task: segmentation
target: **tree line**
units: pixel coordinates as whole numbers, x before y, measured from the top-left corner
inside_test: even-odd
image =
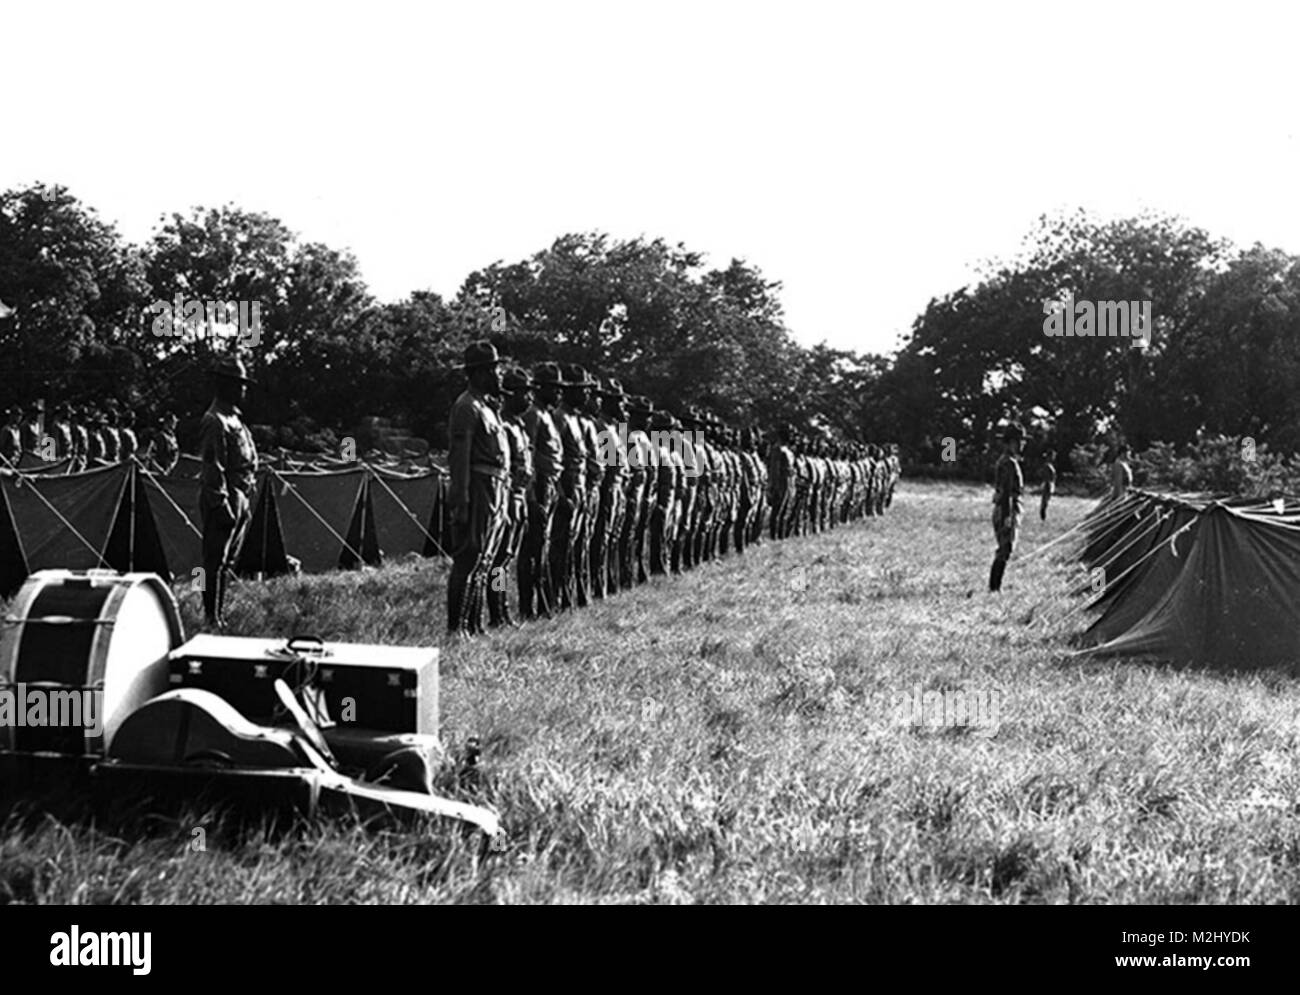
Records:
[[[164,216],[146,244],[132,245],[63,188],[39,185],[0,194],[0,299],[13,313],[0,321],[0,347],[8,358],[0,384],[0,403],[40,397],[100,403],[109,398],[143,411],[173,410],[192,423],[208,401],[205,372],[216,351],[237,347],[260,385],[248,401],[250,419],[275,427],[279,445],[307,449],[370,416],[388,417],[443,448],[447,412],[463,385],[458,363],[466,344],[487,338],[524,365],[543,359],[582,364],[671,409],[697,404],[738,425],[790,426],[802,434],[834,440],[880,439],[862,419],[862,398],[889,363],[885,358],[796,343],[784,321],[779,284],[741,260],[711,269],[701,254],[659,239],[618,240],[601,233],[567,234],[527,259],[471,272],[453,299],[423,289],[395,302],[378,302],[367,289],[352,254],[300,239],[280,220],[231,205]],[[196,307],[254,302],[259,323],[255,335],[186,334],[181,318],[188,302]]]
[[[956,461],[958,469],[983,474],[1000,424],[1013,418],[1027,426],[1033,448],[1051,445],[1061,454],[1122,439],[1139,451],[1157,442],[1184,448],[1221,435],[1289,455],[1300,450],[1300,259],[1278,249],[1237,247],[1179,219],[1156,214],[1102,221],[1081,211],[1041,219],[1014,258],[982,264],[976,281],[929,301],[893,357],[797,343],[786,323],[778,283],[742,259],[712,268],[701,253],[660,239],[618,239],[600,232],[567,234],[522,261],[496,263],[470,273],[452,299],[421,289],[396,302],[376,301],[350,253],[298,238],[281,220],[230,205],[165,215],[144,245],[133,245],[63,188],[39,184],[0,193],[0,299],[10,312],[0,319],[0,404],[38,397],[119,404],[195,418],[208,400],[204,370],[227,341],[154,333],[159,302],[257,302],[260,321],[256,343],[243,356],[262,386],[250,399],[250,418],[273,427],[279,444],[303,449],[372,415],[394,419],[439,448],[445,445],[445,417],[463,382],[457,365],[465,344],[485,337],[522,364],[547,359],[581,364],[669,407],[703,406],[729,422],[771,430],[785,425],[810,438],[899,442],[909,463]],[[1144,349],[1125,339],[1051,335],[1044,330],[1050,301],[1146,302],[1153,327]],[[870,292],[870,272],[845,294]]]

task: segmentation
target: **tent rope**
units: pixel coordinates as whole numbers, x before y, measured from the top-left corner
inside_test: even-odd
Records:
[[[447,561],[452,559],[434,536],[425,529],[419,519],[388,485],[380,475],[374,472],[374,468],[368,463],[364,464],[374,480],[378,481],[389,495],[416,525],[420,531]]]
[[[292,483],[287,480],[273,467],[268,467],[268,472],[283,484],[288,491],[304,506],[349,553],[356,557],[358,563],[365,563],[363,555],[350,545],[345,537],[341,536],[306,500]],[[357,497],[360,501],[361,494]],[[355,514],[355,505],[353,511]]]
[[[1198,515],[1155,546],[1114,579],[1113,583],[1117,583],[1148,559],[1158,553],[1167,543],[1173,551],[1175,542],[1181,534],[1189,530],[1201,520]],[[1088,599],[1079,603],[1057,621],[1054,626],[1058,627],[1062,626],[1076,614],[1096,604],[1104,594],[1104,591],[1096,598]]]
[[[0,458],[19,479],[21,486],[28,487],[58,520],[89,550],[94,554],[100,566],[111,569],[111,565],[107,563],[100,551],[40,492],[33,482],[36,476],[20,472],[14,464],[3,457]],[[17,537],[21,546],[21,536]],[[24,559],[27,552],[24,548]],[[121,493],[118,497],[120,502]]]
[[[202,532],[196,527],[191,519],[159,483],[155,475],[134,457],[138,469],[145,473],[146,477],[163,496],[195,535],[202,539]]]

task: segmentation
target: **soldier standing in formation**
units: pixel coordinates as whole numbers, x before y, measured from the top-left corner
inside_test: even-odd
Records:
[[[233,571],[251,516],[251,502],[257,466],[257,455],[251,434],[243,422],[240,406],[244,398],[246,386],[253,383],[239,359],[223,358],[213,366],[214,397],[200,424],[200,512],[203,536],[203,601],[206,624],[219,629],[225,627],[224,608],[228,569]]]
[[[551,590],[549,562],[553,524],[562,470],[563,453],[559,432],[554,419],[553,410],[559,398],[563,378],[556,363],[541,363],[534,373],[534,402],[524,414],[523,419],[533,459],[534,481],[529,493],[528,516],[529,525],[524,539],[519,571],[520,610],[523,618],[529,621],[539,614],[550,618],[555,593]]]
[[[151,456],[152,461],[158,472],[169,474],[173,471],[179,459],[180,452],[176,434],[177,416],[171,412],[166,412],[162,417],[159,427],[150,443],[150,451],[145,456]]]
[[[533,484],[534,464],[524,415],[532,406],[534,385],[528,374],[520,370],[509,370],[501,379],[502,401],[502,426],[508,440],[510,483],[504,527],[492,564],[487,593],[490,626],[513,625],[508,598],[510,570],[521,550],[529,519],[529,493]]]
[[[35,453],[40,449],[43,436],[42,419],[44,412],[44,403],[38,400],[30,403],[27,408],[27,420],[22,423],[20,434],[20,443],[23,451]]]
[[[575,383],[574,372],[578,367],[566,366],[562,372],[564,378],[560,383],[561,399],[555,410],[555,419],[561,442],[562,466],[551,553],[552,582],[557,609],[562,610],[572,609],[576,604],[577,550],[582,546],[582,537],[586,530],[585,520],[587,504],[587,462],[582,427],[578,413],[585,401],[584,377],[579,373]]]
[[[895,478],[883,453],[863,446],[797,441],[797,451],[774,441],[765,452],[761,433],[734,431],[701,410],[689,409],[684,424],[643,397],[631,397],[616,378],[597,382],[579,365],[537,364],[532,377],[516,370],[499,377],[500,357],[490,343],[475,343],[464,355],[469,384],[452,409],[450,436],[453,569],[448,586],[449,630],[462,633],[482,632],[480,605],[487,601],[490,626],[511,624],[508,575],[516,562],[520,611],[524,619],[581,606],[666,573],[675,573],[738,552],[763,539],[818,532],[882,510]]]
[[[506,525],[509,482],[509,440],[490,399],[500,395],[501,383],[498,367],[501,361],[494,346],[484,341],[467,346],[462,363],[469,385],[452,406],[449,422],[450,450],[450,486],[449,501],[452,517],[452,567],[448,582],[448,628],[450,633],[468,635],[482,632],[482,609],[491,568]]]
[[[71,461],[74,455],[74,449],[73,428],[69,420],[70,408],[66,402],[59,402],[53,407],[52,414],[53,419],[50,428],[50,436],[53,441],[53,458],[57,460],[69,460],[71,470]]]
[[[1019,456],[1024,436],[1023,429],[1013,423],[1003,433],[1005,448],[995,467],[992,523],[998,548],[990,571],[989,588],[992,593],[1000,591],[1006,565],[1013,552],[1018,535],[1022,511],[1021,503],[1024,481]]]

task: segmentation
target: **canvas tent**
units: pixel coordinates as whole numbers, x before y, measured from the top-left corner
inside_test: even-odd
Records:
[[[1092,570],[1103,570],[1103,590],[1087,606],[1098,615],[1079,638],[1088,653],[1121,656],[1148,655],[1189,665],[1238,670],[1300,666],[1300,515],[1294,505],[1134,492],[1121,501],[1107,501],[1094,510],[1085,526],[1084,563]]]
[[[182,464],[173,475],[154,474],[135,463],[122,463],[78,473],[0,472],[0,594],[12,594],[30,572],[42,568],[148,570],[170,579],[187,579],[202,562],[199,482],[193,465]],[[409,554],[441,556],[445,547],[445,476],[436,470],[408,474],[361,463],[339,469],[284,472],[269,467],[259,472],[250,527],[236,568],[244,576],[288,573],[294,560],[303,572],[322,572]]]

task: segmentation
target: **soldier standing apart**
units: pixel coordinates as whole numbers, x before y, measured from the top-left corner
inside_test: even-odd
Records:
[[[534,402],[522,416],[533,458],[534,480],[528,494],[528,528],[525,534],[519,568],[520,613],[524,619],[534,619],[538,613],[549,618],[555,595],[551,588],[549,562],[553,524],[562,465],[562,446],[552,410],[558,400],[562,378],[558,364],[542,363],[537,367],[534,378]]]
[[[997,550],[990,574],[989,588],[992,593],[1000,591],[1004,571],[1015,546],[1022,512],[1021,501],[1024,483],[1019,457],[1024,435],[1019,425],[1011,424],[1003,433],[1005,449],[995,465],[992,521],[997,543]]]
[[[488,342],[476,342],[465,348],[462,361],[469,385],[453,404],[449,418],[450,507],[452,514],[452,565],[447,588],[449,634],[473,635],[482,632],[482,609],[491,566],[505,529],[509,483],[509,442],[501,421],[488,399],[500,394],[501,384],[498,366],[501,361],[494,346]]]
[[[1132,484],[1132,473],[1127,458],[1129,454],[1129,448],[1127,444],[1120,444],[1117,448],[1115,457],[1111,470],[1111,497],[1115,499],[1124,498]]]
[[[534,467],[524,416],[532,405],[534,384],[526,372],[510,369],[502,379],[503,400],[502,405],[503,425],[509,444],[510,466],[510,489],[507,506],[507,522],[493,562],[487,593],[490,627],[515,624],[509,608],[509,574],[519,554],[528,525],[528,496],[533,483]]]
[[[242,362],[229,356],[218,361],[212,371],[215,395],[200,424],[200,505],[204,575],[202,596],[206,623],[218,629],[225,628],[224,609],[227,569],[233,570],[251,517],[251,501],[257,465],[257,455],[251,434],[243,422],[240,408],[249,380]]]
[[[1055,450],[1048,448],[1043,454],[1043,465],[1040,476],[1041,489],[1040,512],[1040,520],[1046,521],[1049,503],[1054,493],[1057,476],[1057,472],[1054,465],[1055,457]]]

